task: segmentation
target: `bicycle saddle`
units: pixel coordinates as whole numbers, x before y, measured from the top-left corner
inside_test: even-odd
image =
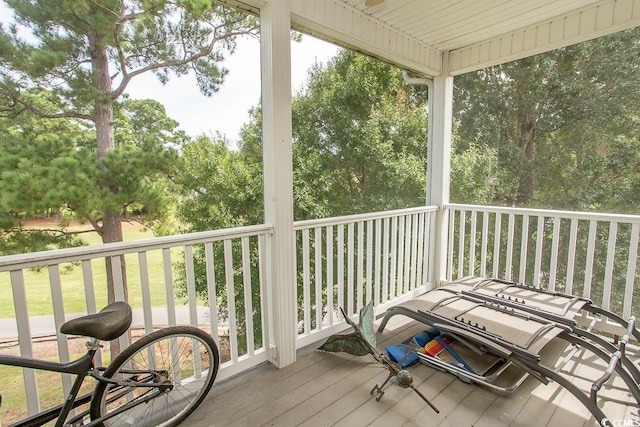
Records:
[[[96,338],[103,341],[110,341],[120,336],[130,327],[132,319],[132,311],[130,306],[124,302],[115,302],[104,307],[100,312],[84,316],[65,322],[60,328],[61,333],[69,335],[77,335]]]

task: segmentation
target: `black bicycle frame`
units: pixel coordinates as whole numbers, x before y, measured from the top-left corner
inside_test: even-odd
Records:
[[[76,375],[76,378],[68,395],[64,404],[55,407],[44,411],[24,419],[12,425],[12,427],[24,427],[39,426],[58,417],[55,427],[62,427],[70,411],[74,408],[90,400],[90,395],[84,396],[80,399],[76,399],[84,379],[93,370],[93,359],[98,347],[94,344],[89,347],[86,354],[76,360],[69,362],[54,362],[16,356],[4,355],[0,355],[0,365],[6,365]]]
[[[97,420],[92,421],[89,426],[96,424],[130,408],[149,401],[171,389],[173,385],[163,382],[157,383],[155,375],[149,376],[147,380],[140,382],[119,381],[104,377],[97,372],[103,368],[94,369],[93,359],[98,347],[97,340],[88,343],[88,352],[78,359],[70,362],[53,362],[16,356],[0,355],[0,365],[14,366],[75,375],[76,377],[69,393],[66,398],[65,403],[43,411],[19,421],[8,427],[37,427],[57,418],[55,426],[59,427],[63,426],[71,410],[79,406],[91,402],[92,393],[77,397],[81,386],[86,376],[90,376],[102,382],[106,382],[121,387],[157,388],[153,392],[148,394]],[[126,373],[135,374],[149,375],[149,371],[125,370]],[[154,374],[167,375],[163,372],[159,371]],[[80,418],[77,414],[74,419]]]

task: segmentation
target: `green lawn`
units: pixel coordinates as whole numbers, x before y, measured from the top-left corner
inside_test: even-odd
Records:
[[[29,270],[24,271],[25,287],[28,304],[28,312],[30,316],[52,314],[52,299],[49,281],[49,273],[47,268],[39,271]],[[77,265],[66,264],[60,266],[62,289],[65,313],[80,313],[86,311],[86,299],[81,266]],[[166,304],[162,250],[155,250],[147,253],[148,272],[151,291],[152,305],[162,305]],[[127,274],[130,304],[134,307],[142,307],[140,280],[139,262],[137,254],[126,255]],[[10,318],[15,317],[12,288],[8,272],[0,273],[0,318]],[[103,259],[97,259],[92,262],[92,268],[97,307],[100,308],[105,305],[107,300],[106,287],[106,275]],[[141,226],[127,225],[124,229],[124,239],[128,241],[153,237],[152,232],[144,230]],[[89,244],[101,244],[100,237],[95,233],[87,233],[82,236]],[[181,250],[176,249],[172,256],[173,261],[178,259]]]

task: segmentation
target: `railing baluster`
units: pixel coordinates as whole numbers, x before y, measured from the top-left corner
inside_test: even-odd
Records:
[[[241,237],[242,257],[243,284],[244,298],[245,320],[246,329],[247,353],[250,357],[254,355],[255,347],[254,331],[252,291],[250,263],[250,246],[249,237]]]
[[[87,309],[87,313],[94,313],[97,311],[95,289],[93,280],[92,265],[91,260],[86,259],[82,261],[82,268],[83,284],[85,292],[85,300]]]
[[[373,284],[372,280],[373,274],[373,241],[374,237],[373,226],[373,220],[366,221],[366,281],[366,301],[367,305],[372,300],[373,296]]]
[[[411,248],[410,278],[409,283],[409,290],[413,290],[416,288],[417,272],[418,239],[419,223],[418,214],[413,214],[415,215],[411,215],[412,221]]]
[[[578,219],[572,219],[571,221],[569,242],[568,257],[567,264],[566,285],[565,292],[569,294],[573,294],[573,281],[575,265],[576,249],[576,245],[578,233]]]
[[[423,286],[430,282],[433,284],[431,276],[431,272],[433,268],[432,260],[434,259],[435,247],[435,239],[436,215],[431,212],[425,212],[424,235],[424,245],[423,251],[424,253],[422,271],[422,276],[424,281]]]
[[[505,266],[505,278],[508,280],[512,280],[512,268],[513,258],[514,238],[515,230],[514,232],[515,224],[515,214],[509,214],[508,217],[507,240],[507,250]]]
[[[382,219],[375,219],[375,251],[374,290],[374,305],[379,305],[381,302],[381,270],[382,254],[381,250],[382,234]]]
[[[364,293],[364,259],[365,255],[364,236],[364,222],[357,222],[357,259],[356,284],[357,288],[356,293],[357,299],[356,314],[363,307]]]
[[[211,335],[218,344],[220,341],[218,331],[218,319],[217,298],[217,294],[215,274],[214,251],[212,242],[207,242],[205,245],[205,259],[206,277],[209,314],[209,320]],[[264,240],[263,236],[260,237]]]
[[[603,296],[601,307],[608,311],[610,306],[610,302],[612,287],[615,256],[617,235],[618,223],[616,222],[610,222],[607,251],[607,257],[605,269]]]
[[[122,269],[122,260],[124,259],[124,255],[118,255],[110,257],[113,277],[115,297],[116,301],[125,301],[124,281]]]
[[[173,276],[172,272],[171,249],[169,248],[163,248],[163,265],[165,285],[168,325],[176,325],[175,299]]]
[[[315,287],[315,311],[316,329],[322,329],[323,313],[323,303],[322,299],[323,295],[322,288],[322,276],[323,278],[322,269],[322,230],[319,226],[314,229],[314,265]]]
[[[451,280],[453,277],[453,269],[454,247],[455,221],[455,210],[450,208],[449,212],[449,216],[448,241],[447,268],[446,277]]]
[[[469,244],[469,262],[468,275],[473,276],[475,273],[476,253],[477,235],[476,237],[477,229],[476,231],[477,223],[477,212],[472,210],[471,215],[470,233]]]
[[[58,350],[58,357],[61,362],[68,362],[70,359],[70,355],[66,336],[59,332],[60,326],[65,322],[64,307],[62,292],[62,287],[60,277],[60,271],[58,263],[49,266],[48,270],[50,287],[51,291],[53,312],[56,338]],[[72,377],[68,374],[61,374],[63,390],[65,397],[70,392],[72,384]]]
[[[415,281],[413,285],[414,289],[423,285],[422,280],[423,280],[424,268],[425,263],[423,258],[424,254],[424,246],[427,241],[427,237],[425,234],[425,213],[421,213],[416,216],[417,223],[416,244],[416,250],[415,263],[414,268],[416,272],[415,277]]]
[[[494,233],[493,264],[493,277],[500,277],[500,271],[499,267],[500,263],[500,257],[501,235],[501,221],[502,223],[501,213],[497,212],[495,215]]]
[[[482,228],[481,245],[481,252],[480,275],[482,277],[486,277],[487,252],[488,242],[488,238],[489,212],[483,212]]]
[[[634,289],[634,282],[636,273],[637,257],[639,238],[640,224],[636,223],[632,225],[631,231],[629,251],[627,266],[627,270],[625,286],[625,295],[623,309],[623,318],[628,319],[632,314],[632,305]]]
[[[459,213],[459,219],[458,254],[458,258],[457,277],[460,278],[464,275],[464,252],[465,244],[466,222],[466,211],[462,209]]]
[[[111,256],[111,262],[113,277],[113,281],[115,297],[116,301],[126,301],[125,295],[122,260],[124,260],[124,255],[117,256]],[[129,339],[129,334],[122,334],[118,339],[121,350],[125,348],[130,344]]]
[[[522,220],[521,240],[520,251],[520,261],[519,278],[518,280],[522,283],[526,283],[526,277],[527,255],[528,246],[529,230],[529,215],[523,215]]]
[[[349,317],[354,313],[354,303],[355,305],[354,287],[355,286],[354,279],[354,223],[352,222],[348,224],[347,231],[347,288],[348,306],[346,309],[346,313]]]
[[[344,224],[339,224],[337,231],[337,256],[338,288],[338,306],[343,308],[348,312],[348,308],[344,307],[345,303],[345,290],[344,277],[345,273],[344,264]],[[339,319],[342,319],[342,314],[343,313],[339,312]]]
[[[390,299],[392,300],[396,297],[397,293],[397,278],[396,271],[398,259],[397,254],[397,245],[398,237],[397,239],[398,227],[398,220],[397,216],[394,216],[391,221],[391,258],[390,281]]]
[[[334,294],[335,290],[333,280],[334,282],[333,273],[333,248],[334,244],[333,233],[333,226],[329,225],[326,229],[326,281],[327,303],[327,311],[328,325],[333,325],[335,321],[334,316]]]
[[[89,314],[97,312],[96,299],[95,288],[93,279],[92,264],[91,260],[85,258],[82,262],[82,269],[83,283],[85,291],[85,298],[87,310]],[[97,351],[94,357],[97,366],[102,366],[102,351]]]
[[[385,218],[383,222],[384,233],[383,242],[383,249],[382,282],[382,303],[386,303],[388,301],[390,293],[389,288],[389,258],[390,228],[390,218]]]
[[[404,250],[406,237],[405,234],[405,219],[403,215],[398,218],[398,230],[397,234],[398,238],[397,247],[398,245],[397,260],[397,296],[403,295],[404,291]]]
[[[266,240],[265,235],[261,234],[257,236],[258,238],[258,256],[259,280],[260,298],[262,333],[262,347],[267,350],[271,348],[271,338],[273,335],[271,328],[272,323],[270,315],[273,311],[270,297],[271,293],[271,289],[268,288],[268,283],[265,276],[267,267],[266,266],[267,260],[265,259],[266,247]],[[295,259],[294,261],[294,272],[295,270]],[[217,339],[217,330],[215,336]]]
[[[594,256],[595,250],[596,239],[597,225],[597,221],[593,220],[590,222],[585,267],[584,288],[583,293],[583,297],[587,298],[591,298],[591,289],[593,273]]]
[[[305,228],[302,232],[303,270],[303,317],[304,333],[310,333],[311,329],[311,311],[310,294],[311,290],[310,275],[310,245],[309,230]]]
[[[403,222],[405,228],[402,234],[404,241],[403,258],[404,256],[403,281],[403,294],[409,293],[410,285],[410,270],[411,246],[412,224],[411,217],[402,216]]]
[[[533,283],[535,287],[540,287],[540,280],[542,260],[543,249],[544,241],[544,235],[545,217],[539,214],[537,224],[537,233],[535,253],[534,275],[533,279]]]
[[[143,314],[145,333],[148,334],[153,331],[153,323],[151,299],[149,277],[148,273],[147,252],[145,251],[138,252],[139,267],[139,271],[141,283],[141,294],[143,309]]]
[[[416,246],[417,242],[417,227],[418,227],[416,215],[408,215],[408,221],[410,225],[410,230],[407,234],[409,240],[407,249],[408,255],[406,258],[406,263],[407,271],[406,275],[407,291],[411,291],[415,288],[416,272],[416,256],[417,250]]]
[[[548,288],[552,291],[556,289],[556,281],[558,256],[559,244],[560,224],[561,220],[557,217],[553,219],[553,231],[551,251],[550,267],[549,276],[549,281]]]
[[[205,267],[207,279],[207,294],[209,302],[209,327],[211,330],[211,336],[218,342],[220,342],[220,338],[218,335],[218,292],[216,288],[216,271],[213,250],[213,242],[208,242],[204,244],[204,249]],[[264,239],[264,236],[259,236],[263,239]]]
[[[29,358],[33,358],[32,336],[30,329],[30,324],[28,312],[23,270],[14,270],[10,272],[12,290],[16,319],[16,323],[19,340],[20,356]],[[27,368],[23,370],[23,375],[28,415],[34,415],[40,411],[40,403],[35,370]]]
[[[187,289],[189,321],[192,326],[198,326],[197,311],[197,297],[195,279],[195,272],[193,254],[193,245],[185,245],[185,268]]]
[[[235,363],[238,359],[239,354],[238,350],[238,338],[235,293],[235,283],[232,247],[232,242],[229,238],[224,241],[224,253],[225,275],[227,299],[227,305],[229,328],[229,334],[231,361]]]
[[[185,268],[188,302],[189,324],[198,328],[197,297],[195,279],[195,272],[193,254],[193,245],[185,245]],[[202,371],[201,362],[200,358],[195,357],[193,360],[193,369],[195,377],[201,377]],[[191,351],[195,354],[199,354],[199,344],[192,340],[191,347],[192,347]]]

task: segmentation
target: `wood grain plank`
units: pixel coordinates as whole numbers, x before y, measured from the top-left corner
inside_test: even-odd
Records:
[[[185,425],[196,427],[229,426],[376,426],[422,426],[426,425],[487,427],[492,426],[593,426],[597,424],[580,402],[563,388],[553,382],[545,385],[532,378],[527,379],[512,395],[501,395],[478,385],[465,384],[453,375],[437,371],[420,364],[408,368],[414,377],[414,383],[442,412],[436,415],[413,391],[390,384],[385,389],[385,393],[379,402],[369,393],[373,386],[384,381],[388,372],[375,362],[371,356],[357,357],[345,354],[322,353],[310,347],[299,352],[297,362],[280,370],[269,364],[264,364],[245,373],[215,385],[203,404],[190,416]],[[638,406],[619,378],[614,378],[600,390],[604,412],[612,419],[639,419]],[[581,389],[588,390],[592,381],[601,375],[606,364],[587,351],[575,353],[574,358],[562,369]],[[382,352],[386,345],[398,343],[424,329],[423,325],[401,316],[394,316],[382,334],[377,334],[378,350]],[[630,353],[634,361],[638,358],[637,348],[632,347]]]
[[[379,427],[383,427],[401,425],[406,422],[409,417],[412,417],[426,407],[425,403],[413,396],[408,396],[399,401],[371,423],[371,426]],[[434,401],[436,397],[446,389],[453,382],[458,380],[455,377],[447,373],[437,371],[416,386],[430,401]]]

